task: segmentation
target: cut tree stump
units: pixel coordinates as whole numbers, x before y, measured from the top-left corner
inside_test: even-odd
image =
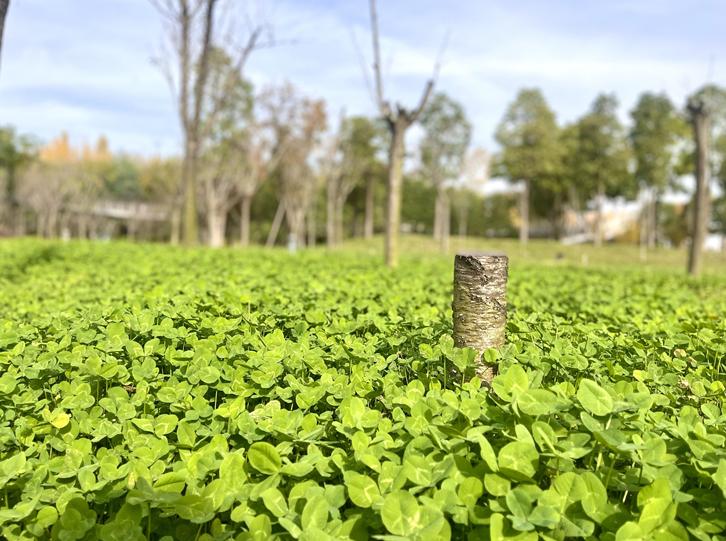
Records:
[[[453,317],[454,344],[458,347],[468,347],[477,351],[476,373],[486,384],[490,383],[496,373],[496,367],[485,363],[482,353],[489,348],[498,348],[504,345],[507,314],[506,303],[506,288],[508,276],[508,257],[502,253],[464,253],[456,255],[454,268]]]

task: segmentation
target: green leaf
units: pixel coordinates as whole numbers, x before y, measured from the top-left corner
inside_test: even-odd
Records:
[[[209,521],[215,516],[215,510],[214,501],[210,498],[199,495],[192,494],[189,494],[179,497],[174,506],[174,511],[182,518],[196,524],[201,524]]]
[[[247,458],[250,464],[259,472],[269,475],[279,472],[282,466],[281,458],[274,446],[266,442],[256,442],[250,446],[247,452]]]
[[[515,403],[518,409],[522,412],[528,415],[533,416],[547,415],[559,411],[561,402],[554,393],[544,389],[529,389],[517,395]]]
[[[323,529],[327,523],[328,516],[330,508],[325,496],[319,494],[314,496],[306,502],[301,515],[301,524],[303,531],[309,530],[313,528]]]
[[[506,372],[498,375],[492,380],[492,387],[496,394],[501,398],[508,401],[516,397],[528,389],[529,385],[529,381],[527,375],[522,366],[518,364],[514,364],[509,367]]]
[[[65,412],[61,410],[55,410],[51,413],[49,421],[51,425],[59,429],[66,427],[70,422],[70,416]]]
[[[369,508],[381,498],[380,492],[376,483],[369,476],[352,471],[344,472],[345,485],[347,489],[350,500],[359,507],[365,508]]]
[[[522,481],[530,479],[535,475],[539,465],[539,455],[535,447],[530,442],[516,441],[506,445],[499,451],[498,458],[498,464],[500,473],[508,476],[514,479]]]
[[[154,433],[160,437],[167,434],[171,433],[175,429],[177,425],[177,419],[176,415],[168,414],[162,414],[155,419],[154,426]]]
[[[726,459],[720,459],[718,467],[716,473],[712,476],[716,484],[721,490],[725,499],[726,497]]]
[[[86,501],[80,498],[73,498],[67,503],[63,512],[55,524],[52,529],[53,538],[62,541],[73,541],[82,539],[86,534],[96,524],[96,513],[90,509]]]
[[[276,517],[282,517],[288,513],[288,507],[284,496],[277,488],[271,487],[261,493],[261,497],[266,508]]]
[[[609,393],[592,380],[584,379],[580,381],[576,395],[580,403],[586,410],[594,415],[602,416],[612,413],[614,405],[613,400]]]
[[[421,525],[422,517],[420,508],[415,497],[408,492],[400,490],[388,494],[384,499],[381,511],[381,517],[386,528],[389,532],[395,535],[406,536],[412,535]]]

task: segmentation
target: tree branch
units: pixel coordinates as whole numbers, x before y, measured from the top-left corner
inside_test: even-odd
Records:
[[[390,107],[384,98],[383,84],[381,70],[378,19],[376,7],[376,0],[370,0],[370,10],[371,28],[373,52],[374,57],[373,64],[373,68],[375,79],[376,101],[380,112],[384,117],[389,118],[391,114]]]

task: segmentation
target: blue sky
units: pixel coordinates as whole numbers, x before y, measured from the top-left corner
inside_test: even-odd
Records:
[[[379,0],[386,93],[394,102],[415,103],[446,35],[450,34],[437,87],[463,103],[475,127],[475,143],[494,151],[493,132],[507,105],[522,86],[540,87],[561,121],[572,120],[584,112],[599,91],[616,92],[624,121],[641,90],[666,91],[679,106],[687,94],[708,80],[726,85],[726,2],[719,0],[599,0],[490,0]],[[177,118],[167,84],[151,60],[162,51],[163,31],[159,16],[148,0],[12,0],[6,26],[0,73],[0,124],[11,124],[46,141],[66,129],[76,143],[92,141],[100,134],[108,135],[113,149],[148,155],[177,153],[180,139]],[[252,12],[271,23],[281,46],[255,52],[246,73],[258,87],[290,80],[310,96],[326,98],[333,119],[343,107],[347,114],[372,114],[374,110],[353,36],[370,64],[367,0],[258,0]],[[240,16],[254,4],[241,0],[226,0],[230,11]]]

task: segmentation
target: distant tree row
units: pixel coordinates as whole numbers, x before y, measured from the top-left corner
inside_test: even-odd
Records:
[[[533,222],[550,224],[546,231],[557,239],[567,232],[565,216],[580,216],[588,207],[595,216],[592,241],[599,245],[605,240],[604,211],[607,198],[641,198],[643,209],[637,238],[649,248],[668,238],[675,243],[690,238],[689,270],[699,273],[701,247],[709,230],[725,229],[726,205],[723,198],[711,205],[711,179],[717,179],[726,192],[726,91],[710,85],[693,94],[683,108],[676,107],[665,94],[644,93],[630,113],[629,127],[619,121],[617,97],[602,93],[582,117],[561,126],[538,88],[522,89],[508,108],[494,134],[501,148],[493,158],[483,149],[471,148],[472,128],[462,104],[435,88],[437,66],[413,109],[387,99],[381,72],[376,1],[370,0],[373,80],[371,91],[378,113],[376,118],[330,114],[323,100],[304,95],[291,84],[255,89],[245,75],[245,63],[257,48],[275,45],[265,25],[251,25],[246,32],[234,31],[230,15],[218,9],[218,0],[154,0],[168,27],[166,54],[157,60],[173,92],[183,139],[180,157],[148,159],[112,155],[104,138],[93,148],[73,149],[65,136],[43,147],[10,128],[0,130],[0,167],[4,172],[2,231],[15,235],[30,231],[49,236],[60,234],[93,235],[93,224],[123,220],[117,232],[138,234],[138,221],[155,221],[145,226],[152,237],[190,244],[203,242],[215,248],[231,242],[245,246],[254,241],[272,245],[285,242],[292,250],[324,240],[332,248],[350,234],[370,238],[376,232],[384,233],[386,262],[394,267],[398,257],[398,235],[401,230],[430,232],[446,251],[453,221],[459,234],[508,234],[517,232],[523,244],[529,240]],[[685,175],[695,178],[696,189],[687,213],[663,206],[662,200],[667,191],[682,190]],[[509,180],[512,191],[485,200],[482,189],[491,175]],[[406,151],[406,132],[416,122],[423,128],[417,149]],[[145,203],[131,217],[113,201]],[[493,221],[482,225],[482,215]]]
[[[607,197],[633,198],[639,193],[645,201],[641,221],[641,241],[651,248],[656,245],[659,232],[658,210],[665,192],[683,190],[684,175],[695,174],[696,184],[691,213],[689,270],[695,275],[699,273],[701,247],[708,229],[723,229],[723,202],[717,203],[713,221],[710,212],[710,179],[715,178],[720,183],[722,194],[726,189],[726,125],[726,90],[713,86],[706,86],[691,96],[683,109],[679,110],[665,94],[643,93],[630,113],[631,123],[629,128],[621,123],[617,114],[618,102],[613,94],[601,94],[594,101],[589,111],[572,123],[560,126],[539,89],[522,89],[509,107],[496,131],[496,138],[502,149],[496,160],[495,172],[521,184],[520,217],[520,240],[525,243],[529,237],[530,206],[538,216],[550,219],[555,238],[559,238],[565,206],[579,210],[587,203],[594,205],[597,217],[593,240],[597,246],[603,242],[603,205]]]

